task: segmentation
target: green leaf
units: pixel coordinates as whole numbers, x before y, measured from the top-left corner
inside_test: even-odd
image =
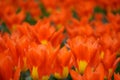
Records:
[[[107,77],[104,77],[104,80],[108,80]]]
[[[116,58],[119,58],[120,57],[120,53],[118,52],[116,56]]]
[[[16,11],[16,14],[18,14],[21,10],[20,6]]]
[[[101,13],[105,15],[106,15],[107,12],[105,12],[107,11],[98,6],[97,5],[94,9],[94,13]]]
[[[26,14],[25,20],[23,21],[27,22],[32,25],[35,25],[37,21],[36,20],[32,18],[31,14],[28,12]]]
[[[72,10],[72,15],[75,19],[80,20],[80,19],[76,11],[74,10]]]
[[[32,80],[32,77],[30,75],[30,70],[28,70],[20,72],[20,76],[19,80]]]
[[[89,22],[93,21],[94,19],[94,15],[93,15],[89,18]]]
[[[55,22],[51,21],[50,24],[51,26],[55,26]]]
[[[117,65],[116,70],[115,68],[115,73],[120,73],[120,61]],[[114,80],[114,75],[112,75],[111,80]]]
[[[71,69],[75,71],[75,67],[73,65]]]
[[[2,22],[2,24],[0,26],[0,31],[3,33],[7,32],[7,33],[11,34],[10,30],[8,28],[4,22]]]
[[[114,75],[112,75],[111,80],[114,80]]]
[[[108,23],[108,21],[106,17],[104,16],[102,19],[102,23],[104,24]]]
[[[53,76],[55,75],[50,75],[49,79],[47,80],[58,80]]]
[[[116,10],[113,10],[112,13],[116,15],[116,14],[120,14],[120,9]]]
[[[40,15],[40,18],[43,19],[45,17],[49,17],[50,15],[50,13],[46,11],[46,8],[45,7],[42,3],[39,5],[42,15]]]
[[[120,62],[119,62],[115,71],[116,73],[120,73]]]
[[[70,74],[70,72],[65,80],[72,80],[72,78]]]
[[[42,15],[41,14],[39,18],[42,19],[45,17]]]
[[[70,74],[71,73],[69,73],[66,79],[63,80],[72,80],[72,78]],[[73,66],[70,68],[73,70],[75,70],[75,67]]]
[[[65,28],[63,32],[65,35],[67,32]]]
[[[60,48],[64,47],[67,42],[67,38],[64,38],[61,43]]]

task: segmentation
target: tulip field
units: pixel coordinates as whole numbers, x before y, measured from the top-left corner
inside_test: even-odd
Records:
[[[0,0],[0,80],[120,80],[120,0]]]

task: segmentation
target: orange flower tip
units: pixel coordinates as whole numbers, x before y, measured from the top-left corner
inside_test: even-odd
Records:
[[[114,73],[114,79],[116,80],[120,80],[120,74],[118,73]]]
[[[94,72],[95,70],[96,69],[92,67],[92,71]]]
[[[72,5],[70,9],[73,10],[74,10],[74,7]]]
[[[38,69],[37,67],[33,66],[32,73],[32,79],[35,80],[39,80]]]
[[[109,74],[111,74],[113,70],[111,67],[108,71],[109,71]]]
[[[80,60],[78,64],[79,68],[80,75],[81,74],[83,74],[86,68],[88,63],[87,62],[83,60],[84,61]]]
[[[107,75],[106,77],[105,75],[104,80],[108,80]]]
[[[120,53],[119,51],[116,55],[117,59],[118,58],[120,57]]]
[[[104,58],[104,54],[103,50],[100,54],[100,58],[103,59]]]
[[[41,44],[46,45],[48,44],[48,41],[47,40],[43,40],[42,39]]]
[[[63,70],[63,78],[67,78],[67,77],[69,73],[68,67],[64,67]]]
[[[47,12],[48,11],[50,14],[52,12],[52,8],[48,8]]]
[[[11,77],[10,80],[13,80]]]
[[[75,71],[79,73],[78,69],[76,68],[75,67]]]
[[[35,20],[39,20],[39,17],[37,16],[34,17]]]
[[[13,25],[12,27],[12,31],[15,31],[16,29],[16,25]]]
[[[58,24],[56,28],[57,32],[62,26],[62,24]]]
[[[15,72],[17,68],[17,67],[16,65],[13,69]]]
[[[62,9],[58,8],[55,10],[59,13],[62,11],[60,10]]]
[[[23,69],[23,71],[26,71],[27,69],[27,63],[26,62],[27,60],[25,56],[23,59],[24,66]]]
[[[49,80],[49,76],[44,76],[43,75],[42,80]]]
[[[56,77],[54,78],[61,79],[62,78],[60,74],[56,72],[55,72],[54,76]]]

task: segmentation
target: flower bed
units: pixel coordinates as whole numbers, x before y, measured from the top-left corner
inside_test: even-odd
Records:
[[[120,80],[120,0],[110,0],[112,1],[106,0],[0,0],[0,80]]]

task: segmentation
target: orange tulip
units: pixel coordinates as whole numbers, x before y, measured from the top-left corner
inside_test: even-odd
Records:
[[[13,69],[14,69],[13,65],[13,61],[10,56],[8,56],[3,53],[3,55],[1,52],[0,57],[0,79],[3,80],[10,80],[8,79],[12,78],[13,74]]]
[[[118,72],[118,74],[114,73],[114,79],[116,80],[120,80],[120,76]]]
[[[120,61],[119,55],[120,51],[120,13],[119,9],[120,7],[120,0],[110,0],[112,1],[104,0],[64,0],[50,0],[52,1],[44,0],[0,0],[0,80],[18,80],[23,78],[21,77],[39,80],[51,80],[55,79],[66,80],[72,79],[75,80],[102,80],[106,79],[111,80],[112,77],[116,80],[119,80],[120,75],[116,71],[119,66],[117,66]],[[74,67],[75,70],[70,69]],[[26,77],[26,71],[28,75]],[[25,76],[21,75],[25,74]]]

